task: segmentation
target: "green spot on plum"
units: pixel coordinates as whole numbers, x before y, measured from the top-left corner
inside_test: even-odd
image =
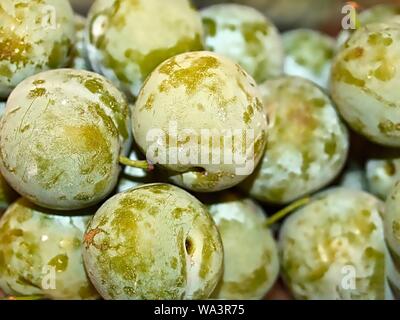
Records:
[[[213,19],[209,18],[203,18],[202,20],[205,30],[206,35],[209,36],[213,37],[215,36],[217,32],[217,28],[216,23]]]
[[[400,241],[400,221],[395,220],[394,222],[393,220],[392,227],[392,231],[394,236],[397,241]]]
[[[181,86],[184,86],[188,95],[192,95],[196,93],[198,89],[205,81],[214,76],[214,70],[220,66],[220,61],[216,57],[210,56],[202,56],[193,60],[190,66],[185,68],[175,68],[176,61],[173,59],[164,64],[159,70],[160,73],[168,75],[168,78],[160,84],[160,92],[168,92],[170,88],[177,88]]]
[[[10,78],[13,74],[11,70],[6,64],[2,64],[2,66],[0,63],[0,76],[7,77],[5,78]]]
[[[40,97],[46,94],[46,89],[44,88],[37,88],[30,90],[30,91],[28,95],[28,98],[32,99]]]
[[[48,64],[51,69],[55,69],[60,67],[64,65],[67,56],[72,47],[71,48],[71,43],[70,39],[66,38],[60,42],[55,42],[49,56],[48,63]]]
[[[57,272],[63,272],[67,270],[68,264],[69,259],[67,255],[63,254],[61,254],[52,258],[48,263],[49,266],[54,266]]]
[[[337,140],[335,136],[332,136],[332,139],[325,142],[324,149],[325,153],[331,158],[337,153]]]

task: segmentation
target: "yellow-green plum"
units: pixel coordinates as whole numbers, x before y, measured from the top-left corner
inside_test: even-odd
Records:
[[[310,203],[299,209],[286,219],[281,229],[279,242],[281,253],[281,260],[284,279],[296,299],[392,299],[387,279],[388,271],[385,266],[387,255],[387,250],[384,239],[383,223],[381,216],[385,206],[379,199],[365,192],[346,188],[336,188],[321,193],[314,197]]]
[[[283,51],[282,40],[276,27],[262,13],[251,7],[235,4],[220,4],[204,8],[201,12],[202,19],[205,31],[205,47],[209,50],[228,57],[237,62],[259,83],[273,77],[281,75],[283,71]]]
[[[189,51],[203,50],[202,40],[203,32],[200,15],[192,6],[189,0],[96,0],[89,11],[88,18],[86,39],[89,59],[92,67],[96,72],[103,74],[131,96],[136,97],[146,77],[163,61],[177,54]]]
[[[271,232],[266,225],[266,217],[261,207],[252,200],[233,193],[227,193],[222,195],[215,201],[208,205],[209,210],[220,232],[224,249],[224,272],[221,280],[211,297],[215,299],[262,299],[271,288],[275,282],[279,273],[279,267],[278,252],[276,242]]]
[[[384,216],[385,236],[392,254],[395,263],[397,267],[397,272],[399,275],[399,279],[396,285],[397,286],[397,290],[400,294],[400,205],[399,207],[400,199],[400,184],[398,181],[392,189],[388,196],[386,200],[385,212]]]
[[[337,18],[340,14],[343,2],[339,1],[323,0],[268,0],[233,0],[229,1],[225,0],[194,0],[194,2],[200,6],[214,5],[220,3],[232,2],[256,8],[264,14],[269,17],[284,29],[287,29],[295,27],[304,27],[317,28],[322,25],[325,26],[332,22],[337,23]]]
[[[0,173],[0,215],[2,210],[6,209],[18,196],[16,193],[9,185]],[[0,101],[0,118],[1,118],[4,112],[6,105],[6,103]]]
[[[254,80],[240,66],[229,59],[210,52],[204,51],[185,53],[174,57],[164,62],[150,75],[140,93],[132,113],[132,127],[136,142],[148,159],[168,171],[171,181],[188,189],[199,192],[209,192],[223,190],[236,185],[252,173],[263,153],[266,143],[268,123],[267,116],[264,111],[261,96]]]
[[[335,40],[329,36],[317,31],[309,29],[298,29],[286,32],[282,35],[285,51],[284,74],[303,77],[312,81],[324,88],[328,87],[331,65],[335,50]]]
[[[313,83],[303,78],[290,76],[267,81],[260,86],[263,97],[264,105],[271,119],[267,149],[259,166],[253,174],[241,185],[242,189],[258,200],[269,203],[281,204],[288,203],[304,195],[314,192],[328,184],[338,175],[345,163],[349,146],[348,134],[337,113],[332,102],[326,93]]]
[[[0,4],[0,98],[6,98],[16,85],[26,78],[34,74],[45,70],[58,68],[66,66],[70,58],[72,50],[72,46],[75,40],[74,17],[69,1],[65,0],[2,0]]]
[[[392,22],[370,24],[357,30],[350,38],[335,57],[331,74],[331,93],[340,113],[349,125],[357,132],[364,136],[369,140],[379,144],[395,147],[400,145],[400,114],[399,107],[400,92],[395,89],[400,83],[400,72],[396,67],[400,59],[400,55],[397,54],[400,47],[400,24]]]
[[[396,182],[400,180],[400,158],[388,158],[386,159],[368,159],[366,163],[366,174],[368,185],[368,190],[373,194],[384,200],[387,198],[390,193]]]
[[[72,59],[69,64],[72,69],[92,70],[88,58],[85,41],[84,41],[86,21],[86,18],[79,15],[75,13],[75,24],[76,40],[73,46]]]
[[[220,236],[216,226],[206,207],[189,193],[177,187],[167,184],[148,184],[117,194],[105,202],[96,213],[89,225],[85,235],[83,254],[85,266],[90,279],[104,299],[204,299],[209,297],[219,281],[223,268],[223,250]]]
[[[106,197],[116,186],[119,172],[119,155],[129,150],[130,134],[129,108],[124,96],[107,80],[100,75],[82,70],[60,69],[47,71],[28,78],[19,84],[8,99],[5,113],[0,123],[0,165],[1,173],[13,188],[36,204],[49,208],[63,210],[79,209],[96,204]]]
[[[361,28],[359,27],[365,26],[372,23],[385,22],[389,20],[396,19],[400,17],[400,5],[392,4],[380,4],[371,7],[363,11],[356,16],[356,28]],[[337,38],[337,48],[339,49],[347,41],[354,31],[352,28],[347,30],[342,30],[339,34]]]
[[[98,295],[88,278],[85,271],[82,258],[82,249],[83,235],[91,215],[77,215],[73,212],[68,212],[70,216],[59,215],[57,212],[40,208],[36,206],[23,197],[10,206],[0,220],[0,287],[6,295],[25,296],[39,295],[44,298],[57,299],[96,299]]]
[[[387,266],[390,271],[389,280],[393,291],[396,298],[400,300],[400,212],[399,208],[400,196],[400,185],[398,181],[391,190],[388,195],[386,201],[385,211],[384,218],[384,223],[385,237],[388,244],[390,254],[393,259],[392,261],[388,260],[387,262]]]

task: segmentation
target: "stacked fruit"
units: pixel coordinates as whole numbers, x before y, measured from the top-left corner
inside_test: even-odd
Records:
[[[252,7],[229,4],[214,5],[197,12],[188,0],[95,0],[86,19],[74,14],[67,0],[5,0],[0,3],[0,92],[2,117],[0,123],[0,204],[5,211],[0,219],[0,289],[13,299],[261,299],[269,292],[281,274],[294,299],[391,299],[400,292],[400,196],[396,159],[390,159],[388,147],[400,147],[400,117],[397,102],[400,26],[396,8],[375,8],[363,14],[369,18],[354,32],[343,33],[338,41],[311,29],[294,30],[281,35],[273,23]],[[370,144],[346,128],[345,122],[353,130],[382,147]],[[374,155],[388,154],[388,158],[377,160]],[[337,179],[346,165],[342,179]],[[385,206],[383,199],[390,192]]]

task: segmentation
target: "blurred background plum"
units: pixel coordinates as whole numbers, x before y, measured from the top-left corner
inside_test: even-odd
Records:
[[[351,2],[362,10],[377,4],[400,4],[400,0],[360,0],[356,1],[334,0],[242,0],[191,0],[199,8],[221,3],[236,3],[251,6],[262,12],[274,22],[282,31],[295,28],[310,28],[322,30],[335,35],[340,29],[340,22],[343,16],[341,11],[344,4]],[[84,15],[94,0],[70,0],[76,11]]]

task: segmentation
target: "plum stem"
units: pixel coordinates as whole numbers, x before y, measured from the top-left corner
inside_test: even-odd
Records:
[[[311,199],[309,198],[311,197],[305,197],[294,202],[284,208],[280,210],[270,217],[267,220],[265,224],[268,227],[280,220],[295,210],[309,203]]]
[[[151,171],[154,170],[154,166],[150,161],[144,160],[132,160],[127,157],[121,156],[119,158],[119,162],[124,165],[126,166],[143,169],[147,171]]]

